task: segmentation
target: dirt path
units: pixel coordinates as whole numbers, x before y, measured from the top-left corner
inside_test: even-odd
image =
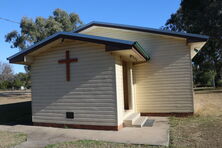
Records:
[[[0,91],[0,105],[3,104],[8,104],[22,102],[31,101],[31,91],[29,90],[27,91]]]

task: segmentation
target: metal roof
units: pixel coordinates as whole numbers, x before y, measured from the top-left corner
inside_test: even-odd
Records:
[[[142,27],[138,26],[128,25],[112,23],[100,22],[94,21],[92,22],[91,22],[78,28],[72,32],[74,32],[77,33],[82,31],[93,26],[98,26],[114,28],[130,30],[145,32],[153,33],[156,34],[160,34],[164,35],[180,37],[189,39],[193,39],[195,41],[204,41],[208,40],[209,37],[205,35],[194,34],[181,32],[176,32],[164,30],[151,28],[146,27]]]
[[[24,50],[23,50],[12,56],[7,58],[7,60],[9,60],[11,62],[28,54],[42,47],[47,44],[60,38],[73,39],[77,40],[84,41],[92,42],[101,44],[112,45],[120,47],[123,47],[123,49],[127,49],[134,47],[144,58],[148,60],[150,57],[148,53],[140,46],[138,42],[134,41],[123,40],[111,38],[96,36],[83,34],[67,32],[59,32],[55,34],[48,37]]]

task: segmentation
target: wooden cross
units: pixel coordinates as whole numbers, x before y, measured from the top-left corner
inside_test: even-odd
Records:
[[[78,62],[78,59],[76,58],[70,59],[69,51],[66,51],[66,55],[65,53],[66,59],[64,59],[58,60],[58,63],[61,64],[66,64],[66,80],[69,81],[70,81],[70,63],[77,62]]]

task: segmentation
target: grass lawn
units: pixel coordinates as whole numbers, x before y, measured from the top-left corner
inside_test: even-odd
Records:
[[[44,148],[166,148],[164,147],[153,146],[141,145],[125,144],[114,143],[108,142],[97,141],[89,140],[78,140],[80,141],[67,142],[56,144],[49,145]]]
[[[171,128],[170,129],[170,146],[173,148],[221,148],[222,144],[222,116],[193,116],[195,117],[181,118],[171,118],[170,121]]]
[[[27,137],[25,134],[20,133],[16,133],[8,132],[0,131],[0,148],[8,148],[14,146],[23,142],[26,141]]]
[[[170,133],[170,148],[220,148],[222,144],[222,116],[215,117],[209,116],[195,116],[193,117],[180,118],[172,117],[170,119],[170,126],[171,124]],[[80,140],[78,141],[68,142],[56,144],[54,144],[46,146],[46,148],[164,148],[166,147],[154,146],[142,145],[122,144],[106,142],[98,141],[84,140]]]

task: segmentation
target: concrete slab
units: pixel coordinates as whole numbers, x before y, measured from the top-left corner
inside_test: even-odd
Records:
[[[67,141],[82,140],[95,140],[112,142],[123,143],[139,144],[158,145],[169,146],[169,126],[167,118],[161,118],[161,120],[155,122],[153,127],[144,127],[140,128],[132,127],[126,127],[118,131],[108,131],[94,130],[72,129],[53,128],[49,127],[40,127],[34,126],[18,125],[12,126],[0,125],[0,131],[22,132],[28,134],[28,141],[16,146],[16,148],[40,148],[50,144]]]
[[[160,117],[154,116],[150,116],[147,118],[155,120],[155,122],[168,122],[168,118],[166,117]]]

